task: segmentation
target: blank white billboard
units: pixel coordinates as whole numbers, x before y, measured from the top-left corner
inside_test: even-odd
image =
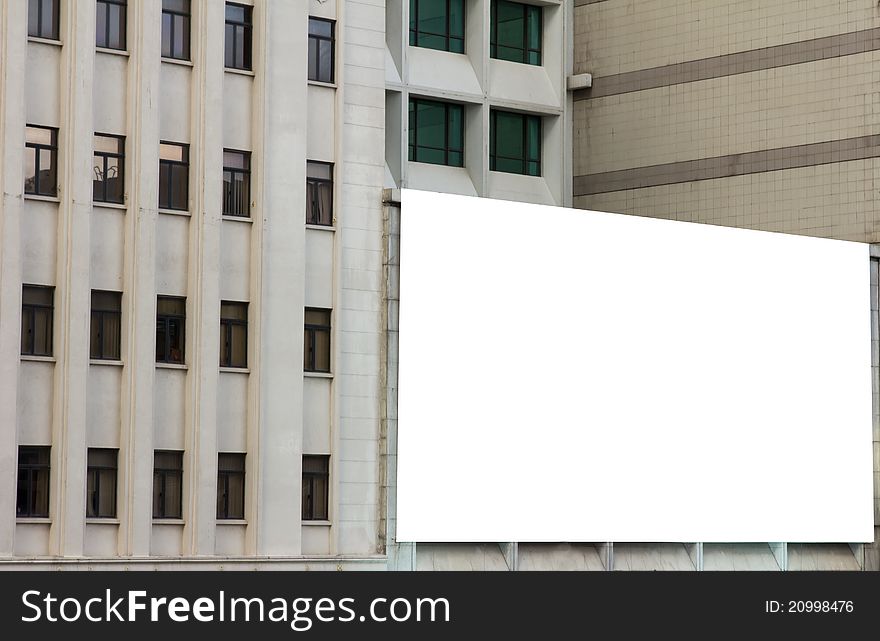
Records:
[[[856,243],[434,193],[404,190],[401,203],[397,527],[399,541],[856,542],[873,541],[869,246]]]

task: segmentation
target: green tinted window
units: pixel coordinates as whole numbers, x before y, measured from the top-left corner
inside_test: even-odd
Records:
[[[490,141],[490,170],[535,176],[541,176],[541,120],[539,116],[492,110],[491,114]]]
[[[413,161],[463,167],[464,123],[463,107],[459,105],[429,100],[411,99],[409,105],[409,160]]]
[[[464,0],[410,0],[410,45],[458,53],[464,53]]]
[[[502,0],[493,0],[491,6],[491,32],[490,53],[491,57],[526,64],[541,65],[542,33],[542,12],[541,7]]]

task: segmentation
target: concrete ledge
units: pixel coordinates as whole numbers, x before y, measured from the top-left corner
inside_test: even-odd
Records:
[[[0,559],[0,571],[14,570],[61,571],[159,571],[163,570],[176,571],[187,570],[210,571],[214,570],[245,571],[277,570],[282,571],[382,571],[387,569],[387,557],[383,555],[369,556],[342,556],[257,557],[151,558],[78,558],[74,559],[56,558]]]

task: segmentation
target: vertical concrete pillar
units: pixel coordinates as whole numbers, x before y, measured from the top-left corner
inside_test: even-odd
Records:
[[[150,554],[152,526],[153,434],[153,388],[155,376],[156,296],[155,290],[156,228],[158,212],[158,191],[161,3],[143,2],[129,6],[129,46],[131,57],[128,78],[127,184],[128,202],[125,225],[123,304],[123,324],[122,351],[124,363],[122,386],[119,467],[119,554],[125,556],[146,556]]]
[[[400,248],[400,191],[386,189],[383,194],[384,212],[384,258],[385,268],[384,275],[385,331],[384,350],[385,358],[382,381],[384,389],[382,420],[380,432],[380,475],[381,481],[379,498],[381,514],[380,524],[384,524],[384,532],[380,533],[383,550],[387,554],[389,569],[415,569],[402,563],[406,555],[402,545],[397,540],[397,426],[397,407],[399,342],[398,338],[399,318]]]
[[[27,6],[24,2],[3,2],[0,6],[0,86],[4,89],[0,94],[0,176],[2,180],[0,202],[0,312],[4,321],[0,326],[0,557],[12,557],[14,549],[14,536],[16,524],[17,416],[18,373],[20,362],[21,266],[20,219],[23,195],[22,157],[25,143],[25,77]]]
[[[184,485],[190,490],[183,493],[192,499],[184,504],[184,554],[199,556],[215,554],[217,461],[217,390],[219,382],[219,321],[220,235],[222,219],[223,84],[224,78],[225,5],[219,2],[204,2],[199,5],[193,17],[194,28],[199,32],[194,40],[193,133],[190,149],[191,214],[187,291],[187,341],[190,345],[188,360]]]
[[[787,542],[775,543],[772,542],[768,544],[780,570],[783,571],[788,571],[788,553]]]
[[[251,272],[251,305],[254,310],[254,353],[250,365],[247,447],[251,465],[248,476],[250,503],[246,550],[249,555],[298,555],[301,551],[301,469],[303,422],[303,338],[305,228],[304,221],[307,93],[306,65],[297,63],[307,59],[306,31],[293,36],[283,33],[292,25],[307,25],[308,3],[264,0],[255,6],[255,20],[253,134],[253,158],[257,159],[252,172],[254,214]]]
[[[93,86],[95,43],[95,9],[90,3],[70,3],[63,27],[62,69],[58,183],[59,207],[54,329],[56,361],[54,383],[52,474],[50,497],[53,520],[50,532],[50,552],[65,556],[82,556],[85,530],[86,422],[86,398],[89,362],[90,283],[90,229],[92,190],[91,174],[93,141]]]
[[[684,544],[691,561],[693,563],[695,571],[703,571],[703,542],[688,544]]]
[[[614,557],[613,542],[602,543],[596,544],[596,548],[600,558],[606,571],[614,571]]]

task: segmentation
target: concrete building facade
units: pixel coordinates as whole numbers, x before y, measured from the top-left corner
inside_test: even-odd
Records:
[[[399,214],[385,190],[414,187],[562,205],[570,201],[569,129],[570,7],[560,0],[491,3],[487,0],[246,0],[229,4],[218,0],[3,0],[0,16],[0,175],[4,187],[0,221],[0,364],[0,565],[19,568],[231,568],[366,569],[457,566],[487,546],[448,551],[426,547],[418,564],[412,545],[399,554],[395,540],[395,259]],[[495,125],[523,129],[523,148],[512,151],[494,140]],[[447,115],[442,161],[436,156],[437,110]],[[498,545],[489,547],[487,567],[508,568]],[[448,32],[437,45],[437,23]],[[507,25],[498,31],[495,10]],[[450,16],[437,22],[438,6]]]
[[[753,2],[660,3],[623,0],[176,0],[1,0],[0,18],[0,568],[463,569],[491,570],[856,569],[877,566],[876,546],[757,543],[752,545],[571,543],[415,544],[396,541],[396,443],[398,252],[401,236],[398,188],[408,188],[749,226],[871,241],[872,128],[871,59],[877,9],[867,0],[770,9]],[[765,84],[733,85],[753,76]]]
[[[573,205],[581,208],[873,243],[879,241],[876,179],[880,164],[877,66],[880,43],[880,7],[872,0],[820,0],[816,2],[737,0],[574,0],[574,72],[592,74],[592,86],[573,93]],[[874,398],[874,544],[805,545],[795,542],[729,547],[722,555],[717,545],[703,547],[704,568],[779,567],[786,569],[880,569],[880,411],[878,403],[878,342],[871,345]],[[872,337],[880,335],[877,313],[877,261],[871,260]],[[653,545],[649,565],[664,564],[662,550]],[[617,559],[623,546],[614,546]]]
[[[276,567],[384,568],[379,539],[379,379],[384,332],[382,314],[384,15],[381,3],[343,1],[37,2],[4,0],[0,17],[0,140],[3,189],[0,293],[3,415],[0,419],[0,557],[4,566],[26,559],[67,567],[172,567],[196,561],[207,567],[260,567],[271,556]],[[94,359],[94,291],[118,295],[118,355]],[[31,284],[49,292],[49,345],[23,355],[22,318],[32,323]],[[115,509],[97,518],[86,515],[98,481],[91,451],[110,452],[115,462]],[[307,219],[307,160],[324,163],[334,208],[328,219]],[[123,161],[103,175],[97,133],[119,137]],[[30,472],[21,472],[23,446],[36,465],[33,504],[17,497]],[[54,150],[36,150],[52,167],[35,168],[27,137],[38,141],[44,131],[53,135]],[[123,182],[119,202],[98,201],[99,181]],[[310,46],[322,46],[312,32],[331,46],[317,55],[323,77],[307,66]],[[315,336],[321,362],[305,371]],[[330,328],[304,330],[312,312]],[[218,485],[233,484],[221,510]],[[172,352],[159,355],[161,338],[170,340]],[[316,506],[305,519],[307,490]],[[245,312],[223,319],[227,306]],[[238,357],[223,360],[231,343]]]

